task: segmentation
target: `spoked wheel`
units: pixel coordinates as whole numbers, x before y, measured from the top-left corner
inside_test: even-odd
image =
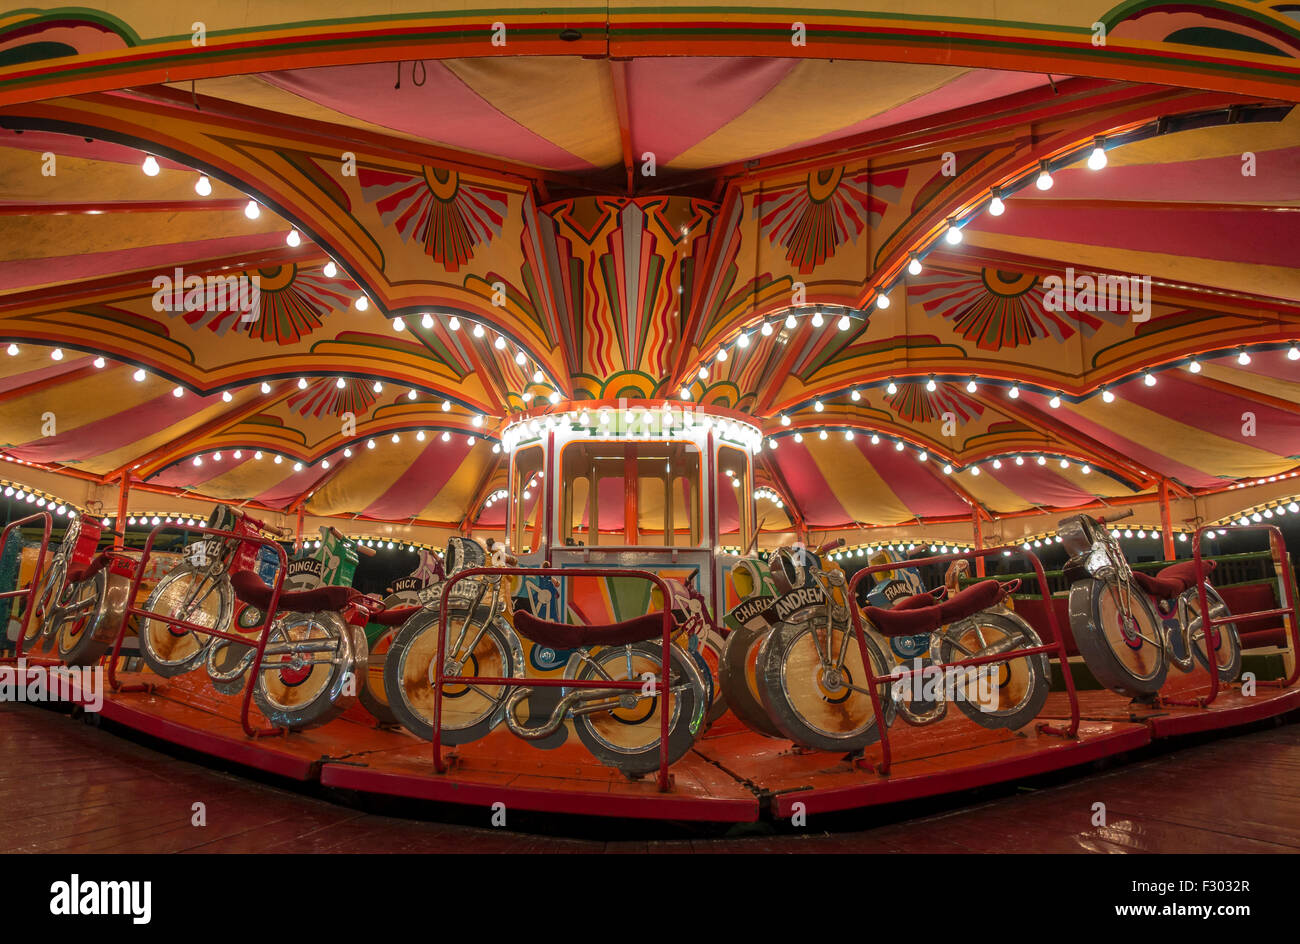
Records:
[[[325,724],[342,714],[354,701],[367,660],[364,633],[348,624],[335,612],[291,613],[273,623],[268,635],[267,652],[255,676],[254,699],[259,711],[275,726],[296,730]]]
[[[773,721],[785,736],[806,747],[835,752],[854,752],[880,739],[880,726],[867,687],[867,678],[860,647],[850,628],[836,626],[827,631],[825,619],[821,616],[793,623],[783,623],[770,633],[760,649],[757,666],[760,695]],[[868,635],[865,640],[874,675],[888,679],[890,669],[878,646]],[[878,682],[876,693],[888,723],[894,718],[889,681]],[[830,653],[832,668],[826,669],[819,655],[818,640],[822,651]],[[834,666],[842,647],[845,653],[842,665]]]
[[[1225,623],[1209,627],[1209,649],[1214,652],[1216,665],[1220,682],[1233,682],[1241,672],[1242,656],[1239,633],[1235,623]],[[1180,599],[1180,609],[1191,640],[1191,650],[1202,667],[1208,669],[1206,630],[1201,626],[1199,597],[1196,588],[1191,588],[1183,593]],[[1231,615],[1228,607],[1214,588],[1207,585],[1205,589],[1207,602],[1212,618],[1220,619]]]
[[[1049,692],[1050,670],[1047,654],[1042,653],[961,670],[963,685],[956,699],[959,709],[972,720],[986,728],[1016,730],[1032,722],[1043,708]],[[1019,617],[992,612],[983,612],[955,626],[946,629],[939,648],[940,661],[945,664],[976,657],[988,647],[1015,641],[1014,651],[1039,647],[1043,644],[1035,631]]]
[[[53,633],[52,618],[65,589],[67,570],[67,560],[60,550],[54,557],[47,569],[34,599],[32,612],[23,641],[27,643],[41,636],[49,636]]]
[[[392,712],[408,731],[426,740],[432,740],[436,665],[438,650],[439,613],[434,609],[413,615],[399,630],[387,655],[384,672],[384,688]],[[505,678],[514,677],[522,670],[522,653],[512,631],[495,622],[485,624],[490,608],[479,607],[462,632],[466,609],[451,609],[448,616],[449,657],[444,664],[444,674]],[[509,686],[457,682],[444,684],[442,697],[441,740],[448,745],[466,744],[487,735],[503,718]]]
[[[256,646],[264,615],[260,609],[252,606],[241,605],[234,619],[234,632],[244,636],[247,641],[242,642],[213,638],[206,651],[205,662],[210,681],[219,692],[226,695],[240,694],[247,683],[247,672],[255,658]]]
[[[727,706],[738,719],[753,731],[775,739],[784,736],[769,717],[760,699],[756,674],[758,651],[768,631],[758,632],[743,626],[732,631],[726,639],[719,669],[719,685]]]
[[[1120,694],[1136,697],[1157,693],[1165,680],[1167,669],[1164,627],[1147,596],[1134,585],[1112,581],[1094,579],[1075,583],[1070,590],[1069,605],[1071,630],[1077,646],[1089,669],[1100,684]]]
[[[51,612],[46,625],[55,638],[60,657],[65,664],[78,666],[94,664],[107,648],[107,643],[98,641],[96,637],[101,617],[105,615],[105,608],[108,573],[102,570],[93,577],[70,586],[59,606]]]
[[[629,776],[641,776],[659,769],[663,703],[662,642],[644,641],[630,646],[604,647],[590,656],[595,665],[583,662],[576,679],[582,680],[606,679],[618,681],[656,679],[653,695],[627,689],[611,697],[576,704],[574,725],[577,736],[597,759]],[[675,644],[670,646],[668,764],[676,762],[691,748],[703,725],[707,693],[697,664]]]
[[[149,612],[182,619],[203,627],[226,631],[231,623],[234,597],[227,575],[222,573],[214,577],[205,569],[183,564],[162,577],[143,608]],[[163,677],[173,677],[188,671],[200,664],[213,637],[185,629],[156,618],[141,618],[139,628],[139,644],[141,655],[150,669]]]

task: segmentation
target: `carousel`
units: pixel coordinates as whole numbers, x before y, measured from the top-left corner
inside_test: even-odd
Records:
[[[307,2],[244,10],[199,1],[185,35],[153,4],[0,11],[0,485],[2,489],[0,695],[39,675],[87,712],[231,765],[360,793],[594,816],[740,823],[885,804],[1080,767],[1192,732],[1231,729],[1300,708],[1296,582],[1300,457],[1300,160],[1300,28],[1280,4],[1099,5],[1078,23],[972,20],[947,1],[911,13],[693,6],[661,21],[639,8],[429,12],[389,3],[379,15],[331,20]]]

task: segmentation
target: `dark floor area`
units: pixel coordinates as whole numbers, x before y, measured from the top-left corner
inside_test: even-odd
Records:
[[[894,809],[814,818],[803,828],[769,824],[723,829],[569,820],[507,813],[507,828],[490,828],[490,811],[413,804],[357,808],[351,796],[320,797],[321,788],[288,786],[189,762],[128,737],[126,731],[97,729],[56,711],[22,704],[0,704],[0,852],[782,852],[1291,852],[1300,850],[1300,725],[1260,726],[1246,733],[1189,743],[1107,769],[1086,768],[1045,780]],[[191,825],[195,803],[205,804],[206,826]],[[1105,804],[1106,825],[1093,825],[1096,803]]]

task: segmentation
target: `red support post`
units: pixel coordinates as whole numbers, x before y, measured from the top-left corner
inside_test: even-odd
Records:
[[[119,489],[119,496],[117,508],[116,529],[117,533],[114,537],[113,547],[120,549],[124,547],[126,528],[127,511],[130,488],[130,472],[124,472],[121,477]]]
[[[1176,558],[1176,550],[1172,526],[1168,480],[1162,478],[1159,489],[1159,501],[1161,516],[1161,530],[1164,556],[1165,560],[1172,561]]]

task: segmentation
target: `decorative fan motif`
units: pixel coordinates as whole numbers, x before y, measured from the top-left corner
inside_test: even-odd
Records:
[[[302,416],[322,417],[328,415],[340,416],[349,411],[356,416],[363,416],[377,400],[370,383],[364,380],[353,378],[344,378],[344,386],[340,389],[336,379],[322,378],[309,384],[307,388],[291,396],[287,401],[289,406]]]
[[[238,277],[240,283],[229,282],[219,293],[208,288],[205,301],[197,310],[180,312],[186,322],[196,327],[204,326],[222,336],[232,329],[246,331],[253,339],[287,345],[296,343],[321,326],[326,312],[347,308],[350,300],[339,281],[326,278],[319,270],[299,269],[294,263],[269,268],[244,271]],[[252,317],[246,305],[250,299],[256,299],[256,311]],[[256,290],[251,287],[255,276]]]
[[[965,423],[983,414],[985,406],[958,390],[954,385],[947,383],[937,383],[935,392],[926,391],[925,384],[918,382],[906,382],[898,385],[897,393],[888,398],[888,402],[899,418],[907,422],[924,423],[942,419],[944,413],[951,412],[961,422]]]
[[[394,227],[405,241],[421,241],[425,252],[452,273],[471,261],[476,247],[500,235],[507,211],[507,194],[502,191],[461,181],[458,172],[426,165],[421,176],[361,168],[357,174],[365,199],[375,204],[385,225]]]
[[[786,259],[802,273],[809,273],[834,255],[837,249],[847,241],[855,241],[866,227],[877,225],[890,203],[897,201],[906,178],[906,170],[873,176],[866,169],[846,177],[844,166],[811,172],[804,182],[756,194],[755,211],[759,218],[760,232],[773,244],[786,248]]]
[[[1058,342],[1070,337],[1079,329],[1091,334],[1105,321],[1123,321],[1129,316],[1125,313],[1089,312],[1056,312],[1048,310],[1044,304],[1045,292],[1035,275],[984,268],[980,275],[938,272],[917,277],[908,282],[908,298],[920,302],[928,314],[941,316],[952,321],[956,331],[982,349],[995,351],[1028,344],[1038,338],[1051,338]]]

